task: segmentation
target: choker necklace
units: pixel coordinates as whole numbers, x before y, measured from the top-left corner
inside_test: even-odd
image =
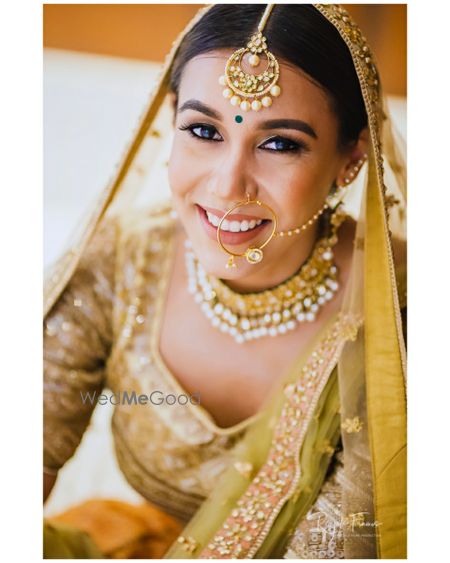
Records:
[[[328,235],[318,239],[309,257],[293,275],[283,282],[267,290],[243,294],[232,290],[220,279],[206,273],[192,249],[192,244],[188,238],[185,242],[185,258],[188,275],[188,290],[191,294],[213,326],[233,337],[239,343],[265,336],[274,336],[285,333],[295,328],[299,322],[313,322],[321,307],[334,296],[339,287],[338,279],[338,270],[333,261],[333,248],[337,241],[337,229],[347,216],[338,208],[330,215]]]

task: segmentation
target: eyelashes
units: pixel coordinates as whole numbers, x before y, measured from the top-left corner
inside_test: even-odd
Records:
[[[295,141],[287,137],[275,135],[266,140],[258,147],[262,150],[269,151],[276,153],[293,153],[308,152],[309,148],[303,141]],[[181,131],[187,131],[194,139],[205,142],[224,142],[216,127],[205,123],[195,123],[191,124],[181,124],[178,129]]]
[[[280,136],[274,136],[263,143],[260,147],[261,149],[276,152],[297,152],[306,150],[306,146],[302,143]],[[275,148],[269,148],[270,145]]]
[[[191,136],[198,139],[217,142],[221,142],[223,140],[215,127],[207,124],[199,123],[195,123],[193,124],[181,125],[178,130],[184,131],[188,131]],[[219,139],[213,137],[217,136],[216,135],[220,137]]]

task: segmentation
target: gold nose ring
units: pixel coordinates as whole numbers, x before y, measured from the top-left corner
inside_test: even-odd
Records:
[[[226,268],[231,268],[236,267],[235,261],[235,257],[245,257],[249,263],[254,264],[261,262],[263,258],[264,254],[262,250],[270,241],[274,237],[278,223],[276,214],[270,206],[257,199],[252,200],[250,194],[247,193],[247,199],[239,202],[226,212],[222,218],[221,218],[217,227],[217,240],[220,247],[224,252],[230,256],[226,265]],[[267,240],[261,246],[249,246],[245,252],[241,253],[235,253],[225,248],[221,240],[221,225],[228,215],[237,208],[241,206],[252,204],[253,203],[259,206],[262,206],[269,210],[273,217],[273,224],[271,233]]]

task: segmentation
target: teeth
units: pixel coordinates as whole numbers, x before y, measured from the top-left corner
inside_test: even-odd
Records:
[[[221,229],[225,231],[236,232],[251,230],[262,223],[262,219],[256,221],[254,220],[249,221],[247,220],[240,221],[234,220],[230,222],[226,218],[221,225]],[[210,212],[206,211],[207,216],[208,220],[213,226],[218,227],[220,220],[220,218]]]

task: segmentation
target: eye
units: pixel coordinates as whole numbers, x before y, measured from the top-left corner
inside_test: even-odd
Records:
[[[259,146],[264,150],[268,150],[276,152],[298,152],[301,150],[306,150],[307,148],[304,143],[300,143],[284,137],[276,136],[269,139]]]
[[[203,140],[207,140],[214,141],[218,142],[223,140],[215,127],[211,125],[198,123],[196,124],[182,125],[178,128],[183,131],[186,130],[194,137]]]

